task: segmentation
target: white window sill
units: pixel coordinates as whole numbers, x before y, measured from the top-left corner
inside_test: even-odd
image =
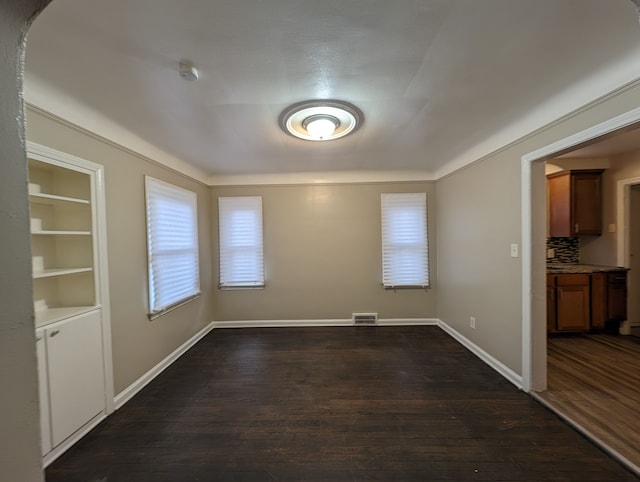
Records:
[[[201,296],[201,292],[199,292],[189,297],[179,301],[167,307],[157,311],[148,314],[148,319],[151,321],[156,319],[182,306],[187,304]]]

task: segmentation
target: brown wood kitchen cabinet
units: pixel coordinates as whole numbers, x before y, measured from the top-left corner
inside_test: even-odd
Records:
[[[556,326],[557,321],[556,318],[556,276],[547,274],[547,328],[549,332],[553,332],[557,331]]]
[[[586,273],[547,274],[547,328],[550,333],[563,332],[580,332],[592,330],[612,329],[617,330],[619,322],[626,320],[627,314],[627,275],[625,271],[604,271],[600,272]]]
[[[603,329],[607,320],[608,314],[608,308],[607,304],[608,298],[607,294],[608,273],[604,272],[600,272],[591,274],[592,299],[591,304],[592,311],[591,322],[591,328],[596,329]]]
[[[590,280],[588,274],[563,274],[556,276],[556,330],[561,332],[564,331],[585,331],[589,330],[590,322]]]
[[[602,186],[601,175],[604,170],[600,169],[592,170],[572,170],[547,175],[549,203],[549,236],[554,237],[566,237],[582,235],[602,235]]]
[[[609,272],[608,275],[607,294],[608,298],[607,303],[607,321],[612,322],[620,322],[627,319],[627,272]]]
[[[618,323],[627,319],[627,274],[623,271],[607,272],[595,273],[591,275],[592,281],[592,313],[591,328],[596,329],[600,329],[605,328],[607,323]]]
[[[591,314],[591,305],[590,301],[591,295],[589,274],[561,274],[555,275],[547,274],[547,327],[549,332],[580,332],[589,330]]]

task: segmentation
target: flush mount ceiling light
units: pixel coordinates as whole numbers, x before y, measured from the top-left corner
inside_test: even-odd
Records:
[[[285,109],[281,114],[279,118],[280,127],[287,133],[301,139],[315,141],[325,141],[337,139],[353,132],[360,127],[364,119],[362,112],[355,106],[347,102],[335,100],[312,100],[294,104]]]

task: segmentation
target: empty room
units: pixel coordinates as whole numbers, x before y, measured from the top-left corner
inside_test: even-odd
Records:
[[[356,0],[351,2],[176,0],[22,0],[1,3],[0,238],[2,249],[0,352],[3,380],[1,481],[392,480],[636,480],[640,471],[635,363],[640,357],[636,247],[640,138],[640,26],[637,2],[630,0]],[[560,378],[558,368],[588,364],[576,347],[588,340],[606,341],[618,351],[594,361],[581,377],[604,382],[586,391]],[[592,416],[613,399],[617,418]],[[612,378],[602,375],[606,362],[614,366]],[[608,424],[614,439],[598,430]]]

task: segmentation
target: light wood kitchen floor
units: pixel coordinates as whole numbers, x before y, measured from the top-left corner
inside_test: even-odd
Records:
[[[603,442],[617,456],[625,461],[640,474],[640,339],[628,336],[597,334],[549,337],[547,349],[548,373],[548,390],[537,394],[542,401],[558,411],[574,425]]]

